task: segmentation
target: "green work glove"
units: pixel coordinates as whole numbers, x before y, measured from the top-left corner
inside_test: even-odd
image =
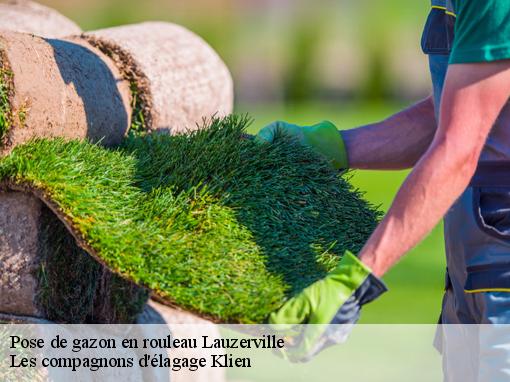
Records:
[[[269,323],[274,330],[287,336],[287,345],[282,353],[284,357],[295,362],[307,361],[322,350],[329,346],[344,342],[347,338],[354,325],[359,319],[361,306],[374,300],[387,290],[385,284],[371,273],[369,269],[356,257],[347,251],[340,261],[337,267],[323,279],[316,282],[305,289],[298,295],[286,302],[280,309],[269,316]]]
[[[312,126],[299,126],[280,121],[277,121],[261,129],[255,138],[259,141],[272,143],[278,132],[296,138],[302,144],[309,147],[329,160],[332,165],[335,169],[348,169],[348,159],[344,141],[340,133],[335,126],[335,125],[328,121],[324,121]]]

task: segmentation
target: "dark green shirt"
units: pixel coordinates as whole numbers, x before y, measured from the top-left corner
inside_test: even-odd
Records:
[[[455,25],[455,37],[450,58],[450,64],[496,61],[497,60],[510,59],[510,0],[453,0],[457,18]]]

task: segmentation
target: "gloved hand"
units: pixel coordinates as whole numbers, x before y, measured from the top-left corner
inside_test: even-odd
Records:
[[[337,267],[323,279],[316,282],[305,289],[298,295],[286,302],[280,309],[269,316],[269,323],[274,330],[286,336],[286,343],[291,345],[284,348],[282,356],[294,362],[299,361],[303,362],[309,360],[315,355],[327,347],[336,344],[345,342],[354,325],[358,321],[361,308],[364,304],[371,302],[387,290],[385,284],[371,273],[369,269],[356,257],[347,251],[340,261]],[[307,324],[305,325],[295,326],[299,324]]]
[[[330,161],[330,162],[335,169],[348,169],[348,158],[344,141],[340,133],[335,126],[335,125],[328,121],[324,121],[312,126],[299,126],[280,121],[277,121],[261,129],[257,135],[256,140],[263,142],[272,143],[279,130],[283,134],[288,135],[297,139],[302,144],[310,147]]]

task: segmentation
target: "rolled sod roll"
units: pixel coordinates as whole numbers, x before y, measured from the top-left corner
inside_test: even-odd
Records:
[[[150,131],[159,130],[174,134],[195,129],[206,118],[230,114],[233,108],[233,85],[231,76],[225,64],[209,45],[199,37],[181,26],[160,22],[150,22],[140,24],[117,27],[84,33],[84,37],[93,45],[112,58],[125,78],[130,82],[133,90],[133,129]]]
[[[114,145],[120,142],[129,128],[130,120],[130,96],[129,84],[123,80],[120,74],[109,58],[83,40],[75,38],[65,40],[45,39],[32,35],[5,31],[0,33],[0,139],[2,143],[0,153],[8,151],[13,147],[35,137],[87,138],[95,142],[101,141],[105,145]]]
[[[34,34],[39,36],[51,38],[56,38],[78,34],[82,31],[79,26],[64,16],[52,9],[31,1],[23,0],[12,0],[0,2],[0,30],[7,30]]]

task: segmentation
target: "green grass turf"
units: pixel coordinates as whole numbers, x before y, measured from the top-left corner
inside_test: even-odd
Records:
[[[349,175],[340,176],[316,155],[281,136],[273,145],[258,144],[251,140],[242,139],[248,120],[240,117],[230,117],[224,120],[214,120],[208,129],[180,136],[149,135],[145,137],[130,137],[121,149],[109,150],[88,143],[41,140],[16,148],[10,156],[0,160],[0,179],[31,187],[43,192],[60,210],[100,260],[126,277],[153,290],[168,302],[222,322],[261,322],[287,298],[320,278],[335,265],[344,250],[358,251],[375,226],[379,213],[345,180]]]
[[[360,323],[403,323],[436,324],[439,315],[444,284],[445,259],[442,226],[440,223],[429,236],[383,277],[390,290],[376,301],[363,307]],[[398,103],[340,103],[328,104],[323,103],[294,105],[282,108],[269,105],[237,105],[237,112],[249,111],[256,121],[248,130],[253,133],[266,124],[276,120],[286,120],[300,124],[312,124],[324,119],[329,119],[342,129],[346,129],[380,120],[400,110],[406,105]],[[409,171],[355,171],[351,180],[354,186],[364,191],[366,199],[385,210],[389,207],[399,187],[407,175]]]

